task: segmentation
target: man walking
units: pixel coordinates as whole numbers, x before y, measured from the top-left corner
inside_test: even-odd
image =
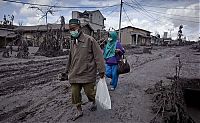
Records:
[[[69,20],[69,28],[72,40],[70,45],[70,49],[69,58],[66,70],[66,74],[68,78],[71,85],[72,93],[72,103],[75,104],[76,108],[77,108],[77,112],[75,115],[71,120],[75,120],[80,117],[83,116],[83,112],[81,106],[81,89],[84,88],[84,91],[90,102],[92,102],[91,105],[90,109],[91,111],[95,111],[97,107],[95,101],[95,97],[96,93],[94,89],[95,84],[97,75],[97,71],[102,79],[103,78],[105,73],[105,67],[103,55],[101,51],[100,47],[94,38],[90,36],[83,33],[80,29],[80,20],[76,19],[73,19]]]

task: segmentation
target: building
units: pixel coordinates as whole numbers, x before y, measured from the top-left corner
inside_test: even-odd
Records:
[[[34,26],[20,26],[16,28],[15,27],[15,31],[20,33],[24,39],[28,42],[29,46],[39,46],[44,39],[47,33],[47,26],[45,25],[38,25]],[[61,24],[48,24],[48,31],[51,32],[52,36],[54,36],[55,39],[59,38],[60,34],[63,33],[63,36],[65,41],[70,39],[69,26],[68,24],[65,24],[65,28],[63,32],[61,32]],[[81,24],[81,30],[85,33],[89,35],[93,36],[94,31],[89,24]]]
[[[162,37],[163,43],[162,45],[167,46],[178,46],[179,45],[179,41],[177,40],[172,40],[172,38],[167,36],[168,33],[166,32],[164,32],[163,39]]]
[[[130,45],[136,46],[137,45],[150,45],[151,43],[151,38],[150,34],[151,32],[146,30],[130,26],[128,26],[121,29],[121,43],[125,45],[129,44]]]
[[[158,45],[158,37],[156,36],[151,35],[151,45]]]
[[[13,31],[13,29],[4,28],[0,28],[0,47],[4,47],[9,43],[16,39],[17,38],[17,34]]]
[[[169,38],[167,37],[168,33],[168,32],[164,32],[163,38],[165,39]]]
[[[99,10],[94,10],[96,11],[86,11],[82,12],[76,11],[72,11],[72,18],[74,19],[78,19],[82,22],[80,23],[89,23],[95,32],[97,32],[97,30],[103,30],[105,27],[104,22],[106,19]]]

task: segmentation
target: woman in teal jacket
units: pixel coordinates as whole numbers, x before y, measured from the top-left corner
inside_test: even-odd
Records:
[[[109,31],[109,35],[107,43],[104,49],[104,54],[103,52],[104,58],[106,61],[106,75],[107,77],[112,79],[112,80],[110,84],[111,84],[111,86],[110,90],[115,90],[116,86],[117,88],[118,79],[119,75],[117,70],[118,68],[118,62],[121,58],[121,57],[125,52],[125,51],[121,44],[117,39],[117,33],[115,31],[111,31],[110,33]]]

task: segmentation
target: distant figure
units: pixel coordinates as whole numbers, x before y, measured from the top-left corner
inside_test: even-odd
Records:
[[[61,21],[60,19],[61,25],[60,30],[64,31],[65,29],[65,20],[64,16],[61,16]]]

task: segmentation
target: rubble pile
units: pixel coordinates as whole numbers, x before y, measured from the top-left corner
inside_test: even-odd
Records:
[[[191,48],[192,49],[197,50],[195,51],[200,52],[200,43],[196,44],[193,44]]]
[[[152,47],[144,47],[143,49],[143,53],[147,53],[152,54],[151,49],[152,51]]]
[[[156,113],[152,120],[151,119],[151,123],[162,123],[160,122],[169,123],[195,123],[195,122],[186,111],[186,103],[184,97],[184,89],[187,88],[191,88],[200,89],[200,80],[196,79],[192,80],[184,79],[174,79],[170,85],[163,85],[163,81],[157,82],[154,87],[155,88],[148,88],[146,91],[147,94],[152,94],[153,96],[152,100],[154,104],[152,107],[153,112]]]
[[[131,46],[133,47],[129,46],[125,46],[124,48],[129,51],[125,53],[132,54],[152,54],[152,47],[147,47],[145,46],[146,47],[142,46],[138,47],[140,46]]]

